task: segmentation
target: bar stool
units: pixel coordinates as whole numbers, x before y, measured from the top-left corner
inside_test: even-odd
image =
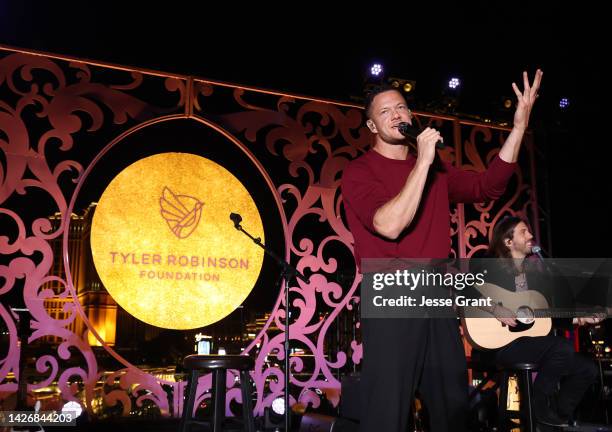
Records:
[[[243,430],[249,432],[255,432],[251,395],[251,382],[249,371],[254,369],[254,361],[251,357],[239,355],[189,355],[183,361],[184,368],[190,373],[187,384],[188,394],[183,410],[180,426],[180,432],[188,432],[193,424],[206,425],[214,432],[219,432],[227,430]],[[242,421],[232,418],[226,420],[225,413],[226,389],[226,374],[228,369],[239,370],[243,410],[243,417]],[[212,371],[211,399],[213,410],[212,418],[201,420],[195,419],[193,413],[196,397],[198,378],[208,371]]]
[[[532,383],[532,374],[538,370],[538,364],[532,363],[513,363],[509,364],[498,365],[501,372],[499,407],[499,425],[501,431],[509,423],[511,418],[518,418],[507,411],[508,378],[512,375],[516,375],[520,394],[520,403],[519,416],[521,424],[521,429],[526,432],[536,432],[532,398],[533,394]]]

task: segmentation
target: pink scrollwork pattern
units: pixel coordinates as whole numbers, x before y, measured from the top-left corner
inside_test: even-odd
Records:
[[[77,318],[76,304],[65,279],[48,275],[54,263],[62,260],[61,254],[55,254],[49,242],[61,236],[65,229],[67,197],[82,174],[84,160],[70,159],[70,151],[75,147],[75,135],[100,133],[106,124],[119,128],[135,121],[150,117],[160,111],[127,92],[139,87],[143,80],[142,73],[125,74],[129,78],[121,83],[98,83],[93,81],[93,72],[89,65],[77,61],[61,62],[40,56],[2,51],[0,61],[0,86],[3,96],[0,102],[0,150],[2,157],[0,169],[0,216],[2,220],[0,236],[0,252],[3,258],[0,273],[2,302],[0,309],[3,326],[8,329],[8,351],[3,353],[0,368],[0,400],[15,392],[19,384],[7,378],[12,374],[18,378],[25,349],[32,355],[45,346],[54,347],[51,353],[43,349],[34,364],[40,381],[26,384],[28,393],[56,383],[63,401],[77,401],[90,411],[99,378],[98,361],[85,335],[75,333],[72,325]],[[11,310],[12,306],[26,307],[29,315],[30,331],[26,342],[18,344],[16,316]],[[148,398],[153,399],[164,413],[170,412],[161,399],[148,395],[136,398],[136,405]],[[61,315],[51,316],[46,304],[50,301],[60,301]],[[132,379],[152,388],[151,377],[143,379],[142,373]],[[53,226],[48,217],[55,212],[60,214],[60,223]],[[45,344],[49,336],[61,341],[55,345]],[[182,86],[174,84],[168,91],[180,90]]]

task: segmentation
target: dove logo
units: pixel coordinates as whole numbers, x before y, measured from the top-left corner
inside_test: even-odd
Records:
[[[224,167],[211,160],[195,154],[169,152],[156,154],[138,160],[121,170],[106,187],[99,200],[92,220],[91,251],[96,270],[104,286],[116,302],[127,312],[142,321],[161,328],[182,329],[200,328],[223,319],[243,303],[257,282],[263,263],[263,249],[251,246],[249,239],[239,236],[227,215],[236,210],[248,221],[249,229],[263,237],[264,231],[261,216],[253,198],[243,183]]]
[[[198,225],[200,220],[204,203],[194,197],[185,195],[176,195],[169,187],[165,186],[159,201],[161,214],[173,234],[180,239],[184,239],[190,236],[194,232]]]

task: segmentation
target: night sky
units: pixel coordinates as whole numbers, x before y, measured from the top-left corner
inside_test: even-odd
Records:
[[[143,10],[126,9],[128,2],[105,2],[93,7],[87,2],[74,2],[74,7],[59,9],[56,2],[0,2],[0,44],[197,76],[210,79],[345,101],[360,93],[364,72],[373,60],[381,61],[389,75],[417,80],[417,100],[424,102],[435,99],[450,76],[459,76],[463,83],[460,111],[471,114],[486,113],[503,95],[512,95],[512,80],[522,87],[521,72],[528,69],[532,77],[537,66],[544,70],[543,88],[531,124],[545,140],[541,145],[549,169],[554,254],[566,257],[611,256],[612,233],[608,201],[612,196],[608,168],[610,152],[607,127],[611,100],[605,98],[608,50],[602,38],[607,24],[599,7],[586,4],[530,4],[522,2],[471,2],[467,5],[437,3],[425,7],[407,3],[335,3],[333,15],[330,4],[298,3],[280,7],[273,19],[260,2],[249,5],[233,3],[223,12],[206,3],[196,8],[177,2],[152,7],[152,2],[142,3]],[[570,99],[570,111],[560,117],[558,103],[562,96]]]

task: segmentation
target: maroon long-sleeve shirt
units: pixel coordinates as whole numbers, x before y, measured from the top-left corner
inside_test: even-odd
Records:
[[[410,156],[405,160],[388,159],[373,149],[362,156],[350,162],[345,169],[342,178],[342,191],[348,224],[355,241],[355,256],[359,266],[362,258],[447,258],[450,251],[450,202],[480,202],[500,198],[517,164],[504,162],[497,156],[492,160],[487,170],[481,173],[460,170],[445,162],[441,163],[441,169],[430,168],[427,181],[418,210],[412,222],[396,240],[391,240],[376,233],[373,224],[374,215],[379,208],[398,194],[405,183],[416,162],[416,158]]]

